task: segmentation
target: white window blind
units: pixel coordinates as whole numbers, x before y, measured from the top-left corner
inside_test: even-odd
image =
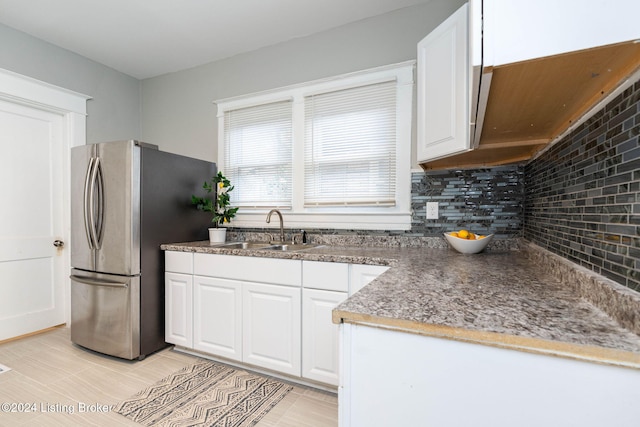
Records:
[[[235,188],[230,194],[232,206],[249,207],[291,207],[292,169],[292,101],[289,100],[227,111],[224,115],[224,165],[223,169]]]
[[[396,81],[379,83],[305,97],[305,129],[304,206],[395,205],[396,185]]]

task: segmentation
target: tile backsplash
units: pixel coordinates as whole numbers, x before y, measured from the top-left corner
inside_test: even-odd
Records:
[[[640,290],[640,83],[636,82],[597,113],[536,159],[525,166],[524,238],[542,247],[634,290]]]
[[[442,247],[448,247],[441,233],[465,228],[480,234],[494,233],[496,237],[491,246],[508,246],[507,238],[521,237],[524,200],[524,173],[523,166],[506,166],[487,169],[416,172],[412,173],[412,191],[411,195],[412,217],[412,228],[406,231],[389,230],[385,231],[375,230],[309,229],[305,230],[317,240],[319,236],[341,236],[352,239],[358,236],[369,236],[375,239],[389,237],[398,244],[408,246],[418,243],[398,239],[423,238],[439,238]],[[439,220],[426,219],[425,202],[439,202]],[[271,232],[267,229],[230,229],[238,233],[260,233]],[[434,241],[423,241],[420,245],[434,246]],[[298,234],[301,230],[288,230]],[[497,244],[496,239],[503,241],[503,244]]]
[[[521,236],[524,201],[524,170],[522,166],[503,166],[485,169],[431,171],[424,173],[413,173],[412,178],[412,202],[413,216],[411,233],[425,236],[438,236],[445,232],[466,228],[476,233],[485,234],[495,234],[497,239]],[[439,202],[439,219],[426,219],[425,202]]]

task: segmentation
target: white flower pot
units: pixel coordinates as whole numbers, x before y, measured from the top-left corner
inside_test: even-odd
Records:
[[[209,228],[209,233],[210,243],[224,243],[226,240],[226,228]]]

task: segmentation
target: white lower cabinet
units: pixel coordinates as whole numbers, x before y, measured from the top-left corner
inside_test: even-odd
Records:
[[[352,295],[361,289],[387,270],[390,268],[388,266],[370,265],[351,264],[350,267],[350,276],[349,280],[350,284],[349,295]]]
[[[190,348],[193,344],[192,321],[192,298],[193,276],[189,274],[166,272],[165,275],[165,340],[166,342]]]
[[[339,304],[388,269],[388,267],[372,265],[358,265],[342,263],[311,261],[303,261],[302,266],[303,270],[302,345],[302,374],[303,378],[337,386],[339,377],[339,327],[332,322],[332,310]]]
[[[194,286],[193,299],[193,344],[190,348],[212,355],[299,377],[301,372],[301,261],[216,254],[194,253],[193,258]]]
[[[339,326],[332,322],[332,310],[349,296],[346,292],[341,292],[312,289],[303,289],[302,301],[303,305],[303,315],[302,346],[303,350],[302,367],[302,376],[305,378],[336,386],[338,385],[339,369],[338,347],[339,343]]]
[[[345,263],[291,260],[241,256],[167,251],[165,281],[166,302],[165,311],[166,342],[204,353],[333,386],[337,386],[339,373],[338,326],[332,323],[332,310],[353,293],[389,267],[352,265]]]
[[[300,328],[301,316],[300,288],[256,283],[244,282],[243,290],[243,361],[258,366],[300,377],[301,332]]]
[[[242,282],[232,280],[200,276],[194,276],[193,313],[194,334],[193,343],[194,349],[238,361],[242,361]]]
[[[346,263],[327,262],[315,261],[303,261],[302,266],[303,270],[302,279],[304,288],[323,289],[321,290],[349,292],[349,269],[350,265]]]
[[[390,426],[487,427],[514,427],[566,426],[597,427],[605,426],[638,427],[640,418],[640,370],[521,351],[348,323],[340,324],[343,343],[341,382],[339,392],[339,426],[386,427]]]

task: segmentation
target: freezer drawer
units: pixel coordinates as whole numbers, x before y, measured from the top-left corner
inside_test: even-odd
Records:
[[[106,354],[131,360],[140,356],[140,315],[139,311],[140,276],[121,276],[89,272],[81,270],[71,269],[71,338],[72,342],[89,349]]]

